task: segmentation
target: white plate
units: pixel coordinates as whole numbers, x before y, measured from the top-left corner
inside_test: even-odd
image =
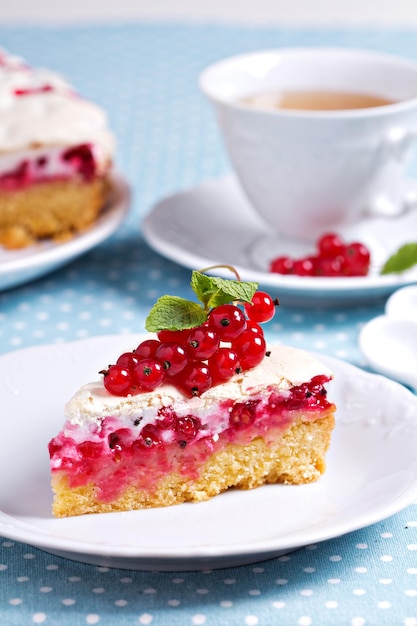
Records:
[[[236,180],[232,175],[221,179],[204,183],[196,187],[164,199],[155,206],[143,221],[143,233],[148,243],[159,253],[191,269],[200,269],[219,263],[233,265],[238,271],[242,279],[255,281],[267,286],[279,288],[279,296],[286,302],[332,304],[340,302],[349,303],[386,296],[399,287],[417,281],[417,267],[402,274],[379,275],[378,270],[389,256],[402,244],[416,239],[417,225],[417,209],[410,208],[398,217],[370,218],[364,219],[354,226],[339,229],[339,233],[349,241],[359,240],[367,245],[371,251],[374,264],[368,277],[331,278],[288,276],[270,273],[268,267],[270,260],[281,255],[299,256],[312,253],[315,245],[284,239],[271,233],[271,229],[264,225],[251,208]],[[416,187],[412,180],[408,185],[407,196],[412,198]],[[215,273],[230,277],[230,271],[216,269]]]
[[[301,486],[272,485],[249,491],[231,490],[205,503],[180,505],[167,508],[56,519],[52,519],[47,444],[62,426],[62,406],[80,384],[97,377],[96,372],[126,348],[131,348],[142,338],[135,336],[107,336],[73,343],[32,348],[0,356],[0,396],[2,400],[2,450],[0,464],[0,535],[27,543],[45,550],[77,561],[131,569],[174,571],[236,566],[274,557],[302,546],[335,537],[386,518],[410,504],[417,496],[417,397],[399,384],[379,376],[367,373],[341,361],[323,357],[336,374],[329,393],[338,405],[337,422],[328,456],[328,470],[317,483]]]
[[[99,218],[92,227],[68,241],[63,243],[58,243],[51,241],[42,242],[20,250],[7,250],[0,245],[0,291],[22,284],[40,277],[52,271],[73,260],[102,242],[115,232],[126,216],[128,210],[130,198],[130,191],[127,183],[120,175],[114,174],[112,178],[112,191],[110,199]]]

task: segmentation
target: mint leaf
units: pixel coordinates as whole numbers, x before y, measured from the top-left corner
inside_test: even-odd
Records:
[[[250,302],[259,284],[252,282],[246,282],[209,276],[196,271],[193,271],[191,279],[191,286],[195,293],[206,309],[216,307],[222,304],[230,303],[231,301]]]
[[[161,330],[180,330],[195,327],[205,322],[207,318],[207,313],[199,304],[180,297],[167,295],[159,298],[151,310],[145,322],[145,327],[148,332],[157,332]]]
[[[388,258],[381,270],[381,274],[400,273],[411,268],[417,264],[417,243],[408,243],[401,246],[395,254]]]

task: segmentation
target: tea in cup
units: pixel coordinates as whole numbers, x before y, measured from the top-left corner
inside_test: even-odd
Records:
[[[390,55],[351,49],[325,48],[291,48],[255,52],[226,59],[207,68],[200,76],[200,87],[214,107],[227,152],[238,179],[254,209],[274,231],[285,237],[312,240],[327,230],[339,228],[356,222],[368,214],[398,215],[405,206],[405,185],[408,165],[417,131],[417,63]]]

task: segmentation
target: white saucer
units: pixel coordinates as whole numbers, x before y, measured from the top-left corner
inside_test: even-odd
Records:
[[[0,356],[0,394],[2,405],[2,448],[0,463],[0,535],[35,546],[61,556],[86,563],[131,569],[174,571],[237,566],[271,558],[303,546],[333,538],[384,519],[406,507],[417,497],[417,397],[399,384],[332,358],[320,357],[334,372],[335,377],[329,389],[329,398],[337,403],[336,425],[327,459],[327,471],[317,483],[299,486],[270,485],[250,491],[231,490],[207,502],[148,510],[54,519],[51,513],[52,498],[47,444],[63,425],[62,407],[80,384],[97,378],[97,372],[118,354],[138,343],[142,337],[117,335],[26,349]],[[44,393],[45,383],[54,380]]]
[[[253,211],[234,177],[229,176],[218,180],[211,181],[164,199],[155,206],[143,221],[143,233],[150,246],[166,257],[192,269],[200,269],[216,264],[231,264],[237,269],[242,279],[255,281],[266,286],[275,287],[282,302],[294,300],[307,303],[328,304],[343,302],[363,301],[386,296],[399,287],[417,281],[417,267],[402,274],[379,275],[378,270],[389,256],[401,245],[417,238],[417,209],[411,208],[398,217],[369,217],[354,226],[339,229],[339,233],[349,241],[359,240],[368,246],[371,251],[373,263],[369,276],[363,277],[325,278],[290,276],[268,273],[268,263],[274,257],[285,254],[296,256],[312,253],[315,246],[303,242],[287,240],[273,234]],[[214,270],[219,274],[230,278],[230,271]],[[412,180],[410,187],[416,186]]]
[[[47,241],[19,250],[7,250],[0,245],[0,291],[31,281],[48,273],[71,261],[101,243],[116,231],[126,216],[129,207],[130,197],[130,191],[127,183],[119,174],[114,174],[112,178],[112,194],[108,204],[104,209],[100,217],[90,229],[66,242],[62,243]]]

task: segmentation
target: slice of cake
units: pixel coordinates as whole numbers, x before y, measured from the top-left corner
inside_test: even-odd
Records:
[[[269,483],[304,484],[318,479],[325,469],[325,458],[334,425],[334,404],[327,398],[326,385],[332,378],[331,371],[308,353],[295,348],[276,346],[267,351],[260,322],[268,320],[275,303],[262,291],[245,291],[246,308],[223,302],[227,296],[220,298],[221,304],[202,308],[202,321],[193,327],[190,318],[201,318],[197,308],[187,314],[189,329],[173,314],[171,305],[187,307],[181,299],[159,300],[148,318],[147,328],[159,327],[168,310],[175,329],[160,328],[157,334],[142,341],[134,351],[121,354],[116,363],[104,371],[104,379],[83,386],[66,405],[64,428],[49,444],[54,497],[53,510],[56,517],[167,506],[184,502],[206,500],[232,487],[249,489]],[[226,281],[233,284],[228,297],[242,301],[242,283]],[[228,290],[222,279],[209,279],[212,283],[219,280],[224,292]],[[206,293],[202,300],[218,302]]]
[[[105,112],[96,105],[81,98],[61,76],[48,70],[32,68],[19,58],[0,51],[0,244],[8,248],[22,248],[44,238],[64,240],[76,233],[84,230],[94,222],[102,209],[109,192],[109,176],[114,150],[114,138],[108,128]]]

